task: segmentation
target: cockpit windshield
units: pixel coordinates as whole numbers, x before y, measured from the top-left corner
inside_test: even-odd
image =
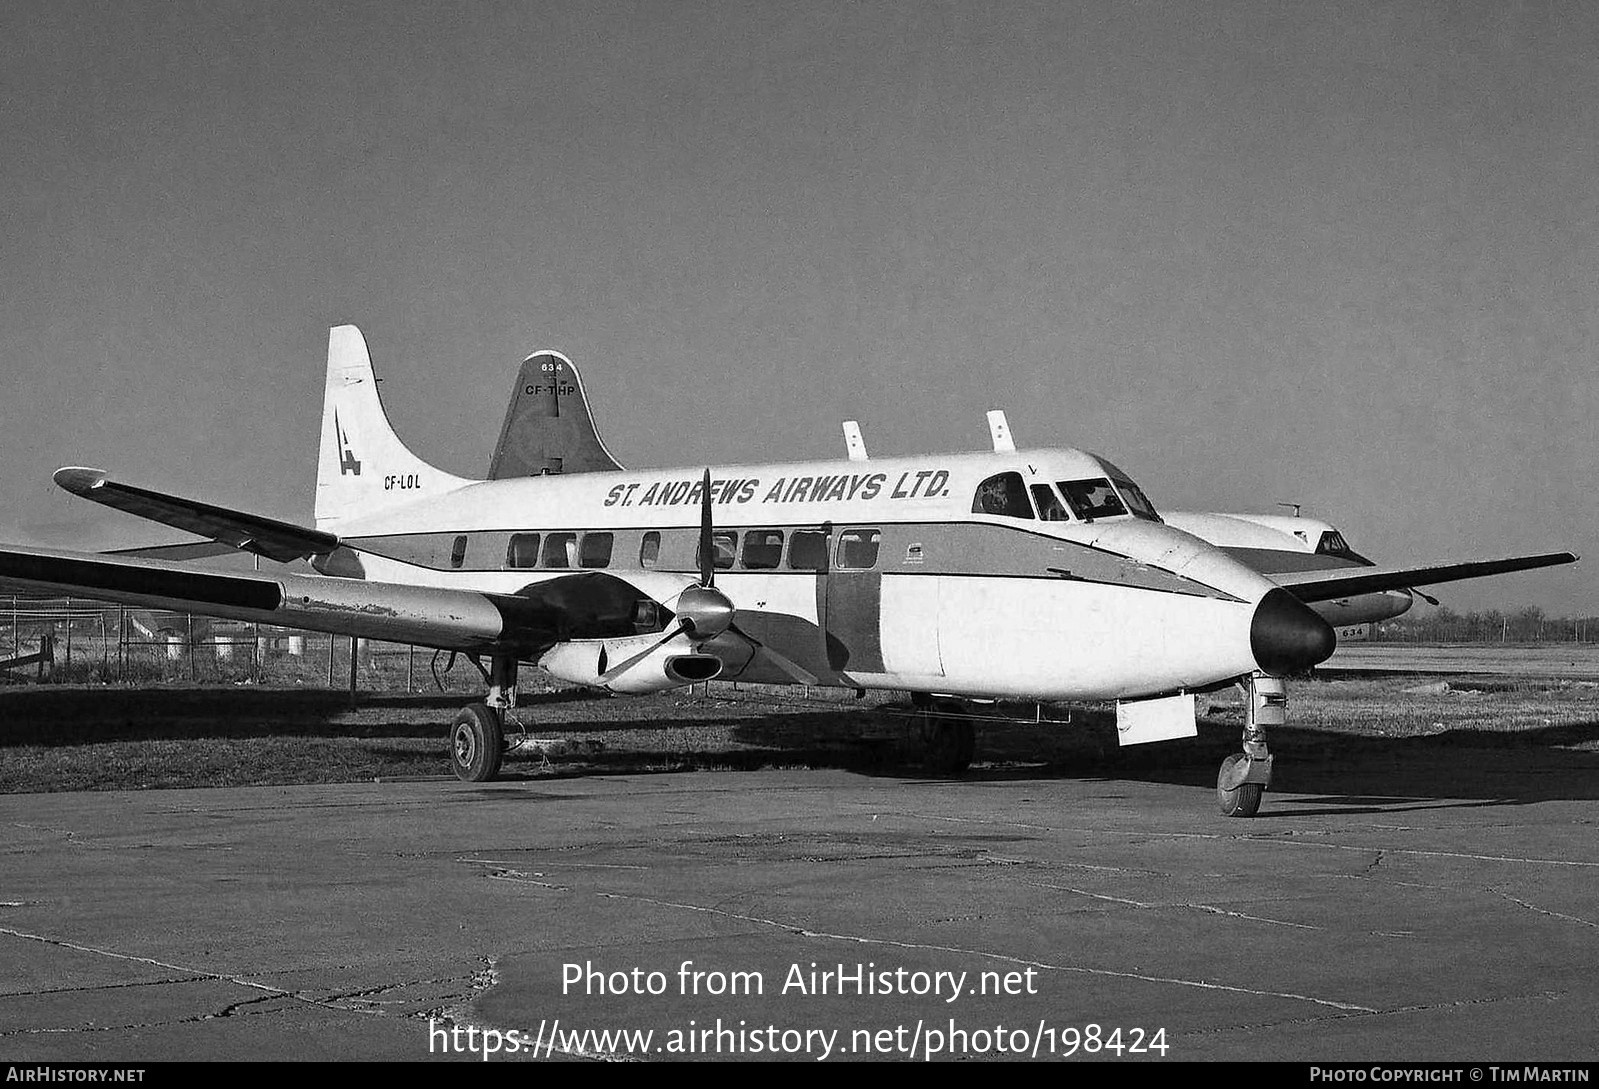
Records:
[[[1343,557],[1357,562],[1365,566],[1374,566],[1373,562],[1353,550],[1338,530],[1329,530],[1323,532],[1317,543],[1316,553]]]
[[[1059,489],[1075,514],[1081,519],[1088,520],[1126,515],[1128,512],[1107,478],[1059,482]]]
[[[1117,477],[1113,486],[1111,480],[1103,478],[1059,482],[1059,488],[1076,515],[1083,520],[1128,516],[1154,521],[1162,521],[1153,506],[1138,486],[1125,478]]]

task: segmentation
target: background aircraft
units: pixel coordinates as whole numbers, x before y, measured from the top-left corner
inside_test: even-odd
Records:
[[[925,708],[931,764],[943,771],[960,769],[972,758],[973,728],[944,699],[1115,700],[1124,743],[1194,734],[1194,693],[1242,682],[1249,694],[1243,749],[1223,762],[1217,791],[1224,813],[1252,815],[1271,774],[1263,727],[1282,720],[1282,675],[1307,669],[1332,653],[1332,630],[1305,602],[1573,561],[1568,552],[1425,568],[1312,571],[1270,580],[1208,543],[1165,524],[1138,486],[1106,459],[1067,448],[1019,451],[997,439],[993,452],[845,461],[724,466],[713,470],[605,471],[602,442],[580,455],[517,446],[504,430],[495,462],[539,467],[541,475],[474,481],[444,473],[411,454],[390,427],[360,330],[345,325],[331,329],[313,528],[125,484],[94,468],[62,468],[55,481],[71,493],[278,561],[309,560],[319,575],[207,573],[160,561],[47,550],[0,549],[0,581],[24,587],[468,652],[481,665],[488,695],[459,713],[451,729],[452,762],[462,779],[491,779],[504,752],[503,713],[515,705],[518,665],[535,661],[556,676],[621,692],[647,692],[719,677],[906,691]],[[532,356],[551,380],[521,407],[560,416],[583,398],[569,360],[553,351]]]

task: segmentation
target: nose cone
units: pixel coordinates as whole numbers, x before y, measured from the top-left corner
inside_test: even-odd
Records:
[[[1278,588],[1268,592],[1257,606],[1251,624],[1251,650],[1260,668],[1269,674],[1282,675],[1301,672],[1327,659],[1333,652],[1336,642],[1335,632],[1320,616],[1285,590]]]

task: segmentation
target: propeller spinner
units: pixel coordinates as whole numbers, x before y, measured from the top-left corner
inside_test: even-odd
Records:
[[[729,631],[748,642],[755,650],[790,677],[802,684],[817,684],[817,678],[797,664],[741,630],[734,622],[736,608],[730,598],[715,586],[715,560],[710,469],[704,472],[701,490],[701,517],[698,552],[699,581],[683,590],[673,606],[677,623],[660,640],[603,673],[600,678],[601,684],[608,684],[650,656],[661,647],[680,636],[685,637],[696,651],[704,644]]]

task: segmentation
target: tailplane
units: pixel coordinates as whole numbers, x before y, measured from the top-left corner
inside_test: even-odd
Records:
[[[548,474],[622,470],[597,433],[577,369],[567,357],[551,350],[532,353],[522,364],[489,469],[489,480]]]
[[[314,513],[318,529],[458,488],[472,482],[444,472],[417,458],[396,435],[381,404],[366,342],[357,326],[346,325],[330,328],[327,373]]]

